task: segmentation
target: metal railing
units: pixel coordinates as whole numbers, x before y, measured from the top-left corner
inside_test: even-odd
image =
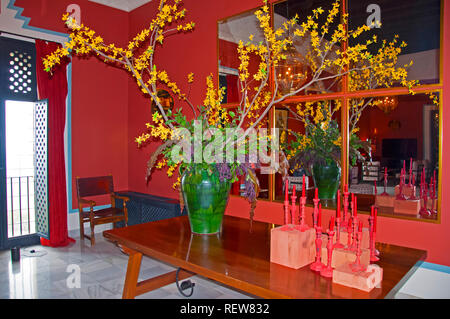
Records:
[[[7,202],[8,224],[8,238],[32,234],[36,232],[34,205],[34,176],[21,176],[17,177],[7,177]]]

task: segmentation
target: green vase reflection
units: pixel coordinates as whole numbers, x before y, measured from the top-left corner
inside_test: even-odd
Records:
[[[318,190],[318,194],[320,199],[335,199],[337,191],[339,187],[340,182],[341,170],[339,166],[334,162],[333,164],[327,165],[313,165],[313,169],[312,169],[315,186]]]
[[[220,232],[224,213],[228,202],[231,185],[230,181],[220,182],[219,175],[215,166],[211,166],[206,170],[194,165],[187,169],[183,174],[181,180],[181,186],[183,197],[188,213],[192,233],[203,234],[212,234]]]

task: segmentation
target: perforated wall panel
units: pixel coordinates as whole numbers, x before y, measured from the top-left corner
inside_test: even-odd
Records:
[[[48,150],[47,146],[48,134],[48,127],[47,123],[48,107],[47,100],[36,102],[34,115],[35,119],[35,141],[34,145],[35,157],[35,201],[36,227],[37,233],[42,237],[49,239],[48,190]]]
[[[3,99],[35,102],[37,98],[36,67],[36,55],[35,44],[33,43],[0,37],[0,93]]]

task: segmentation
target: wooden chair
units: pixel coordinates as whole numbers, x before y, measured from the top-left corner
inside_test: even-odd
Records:
[[[117,222],[124,221],[126,227],[128,222],[128,217],[126,203],[129,199],[129,197],[119,196],[114,193],[113,178],[110,174],[109,176],[105,176],[82,178],[76,177],[77,196],[79,211],[80,233],[80,239],[83,240],[86,236],[91,242],[91,246],[95,246],[95,240],[94,231],[95,225],[110,223],[113,223],[113,227],[115,228]],[[95,201],[87,199],[84,197],[97,196],[100,195],[109,195],[111,199],[111,207],[94,211]],[[84,222],[90,222],[91,236],[84,235]],[[115,199],[119,199],[123,200],[123,207],[119,208],[115,207]],[[91,208],[88,212],[83,210],[84,206],[89,206]]]

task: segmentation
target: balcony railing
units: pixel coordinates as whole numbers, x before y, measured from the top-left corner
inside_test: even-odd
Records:
[[[20,176],[18,177],[7,177],[7,203],[8,225],[8,238],[32,234],[36,232],[34,204],[34,176]]]

